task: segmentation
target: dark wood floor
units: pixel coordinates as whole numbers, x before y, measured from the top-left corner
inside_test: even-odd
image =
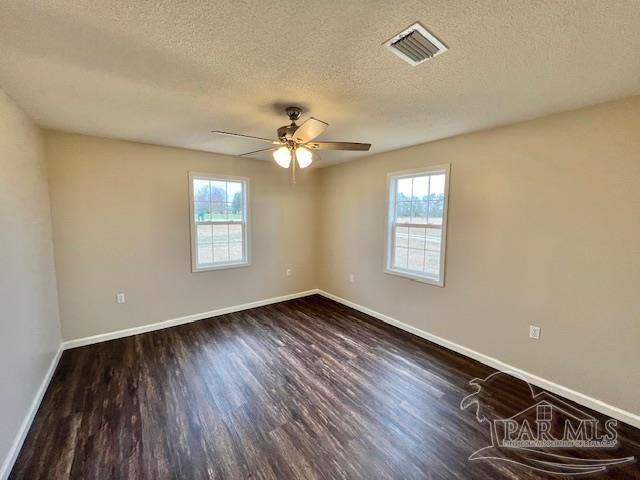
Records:
[[[560,476],[546,477],[518,464],[467,460],[472,452],[490,444],[489,425],[477,423],[474,409],[460,410],[461,399],[475,390],[467,382],[489,375],[494,370],[317,295],[158,331],[65,351],[10,477],[14,479],[286,479],[514,479],[569,478]],[[512,377],[499,385],[500,401],[492,407],[495,414],[504,414],[526,407],[526,388]],[[617,457],[640,455],[640,431],[622,424],[618,428],[622,446],[608,453],[581,452],[584,456]],[[620,479],[640,478],[637,462],[613,469],[595,478]]]

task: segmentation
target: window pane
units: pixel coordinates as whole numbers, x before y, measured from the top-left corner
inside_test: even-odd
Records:
[[[229,260],[232,261],[236,261],[243,260],[243,244],[241,243],[230,243],[229,246]]]
[[[445,174],[434,175],[430,176],[430,199],[440,199],[444,198]]]
[[[409,233],[409,237],[408,246],[411,248],[425,250],[425,234],[426,236],[425,228],[415,227],[411,227]]]
[[[195,202],[194,207],[194,216],[196,222],[203,222],[211,220],[211,210],[210,203]]]
[[[424,268],[424,260],[425,254],[424,250],[410,249],[408,251],[408,264],[407,269],[422,272]]]
[[[218,263],[219,262],[229,262],[229,247],[227,243],[223,245],[213,245],[213,254],[214,262]]]
[[[238,206],[240,206],[242,202],[242,183],[238,182],[227,182],[227,196],[226,201],[230,203],[237,203]]]
[[[403,178],[397,180],[397,202],[406,201],[410,201],[412,196],[412,178]]]
[[[428,275],[435,277],[439,277],[440,265],[440,253],[433,252],[427,251],[426,254],[426,261],[425,270]]]
[[[226,202],[226,181],[211,181],[211,202]]]
[[[228,239],[228,225],[224,224],[224,225],[212,225],[213,233],[213,243],[217,245],[218,244],[227,244],[229,240]]]
[[[422,176],[413,178],[413,201],[428,201],[429,178],[428,176]]]
[[[216,202],[218,203],[211,203],[211,221],[227,221],[227,203],[222,203]]]
[[[400,247],[400,246],[404,247],[408,247],[408,227],[396,227],[395,234],[394,245]]]
[[[229,242],[242,242],[243,240],[242,225],[229,225]]]
[[[396,219],[396,223],[410,223],[411,219],[411,202],[397,202]]]
[[[428,202],[412,202],[412,214],[411,223],[418,224],[426,224],[427,222]]]
[[[206,202],[210,202],[210,183],[208,180],[194,179],[193,187],[194,201]]]
[[[441,248],[441,239],[442,229],[426,229],[426,248],[427,250],[439,252]]]
[[[239,206],[234,206],[234,204],[232,203],[228,203],[227,205],[227,209],[228,215],[227,213],[228,220],[237,221],[241,221],[243,216],[242,211]]]
[[[197,225],[197,244],[209,244],[213,243],[212,230],[211,225]]]
[[[408,254],[408,249],[403,247],[395,247],[394,252],[394,260],[393,267],[405,269],[407,268]]]
[[[443,208],[444,204],[442,200],[436,201],[429,201],[428,207],[429,223],[441,225],[442,224]]]
[[[197,245],[197,263],[200,265],[205,264],[209,264],[213,263],[213,246],[209,244]]]

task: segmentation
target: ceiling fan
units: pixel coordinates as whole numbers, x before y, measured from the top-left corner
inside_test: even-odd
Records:
[[[284,109],[291,123],[277,129],[277,140],[271,140],[266,138],[221,131],[212,131],[212,133],[229,136],[252,139],[270,143],[270,147],[242,154],[241,156],[245,156],[268,151],[273,151],[273,157],[277,164],[285,169],[291,167],[293,181],[295,184],[295,175],[296,163],[299,168],[307,168],[313,161],[312,150],[335,150],[368,151],[372,145],[365,143],[341,142],[314,142],[313,140],[321,134],[328,128],[329,124],[315,118],[311,117],[298,126],[295,122],[301,118],[302,108],[291,106]]]

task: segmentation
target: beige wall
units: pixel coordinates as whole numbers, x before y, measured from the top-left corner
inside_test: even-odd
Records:
[[[288,173],[271,162],[78,135],[46,131],[45,138],[53,216],[53,226],[62,327],[64,339],[72,339],[129,328],[315,288],[316,268],[316,184],[314,171],[303,171],[296,185],[291,185]],[[188,180],[188,171],[206,172],[250,177],[251,267],[191,273]],[[116,292],[124,292],[128,301],[124,304],[115,304]],[[292,277],[285,276],[286,268],[292,268]]]
[[[41,136],[39,130],[0,89],[0,466],[0,478],[8,472],[12,444],[18,436],[21,424],[28,414],[33,400],[60,345],[60,333],[54,268],[49,200]]]
[[[624,409],[640,414],[640,131],[640,96],[626,100],[506,127],[452,138],[375,156],[321,170],[320,180],[321,257],[319,282],[322,289],[449,340]],[[448,240],[445,289],[383,273],[386,187],[386,173],[442,163],[451,163]],[[541,341],[528,339],[529,324],[542,326]],[[355,273],[355,284],[349,284],[349,273]]]

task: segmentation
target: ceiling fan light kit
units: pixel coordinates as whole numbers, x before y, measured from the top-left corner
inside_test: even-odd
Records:
[[[295,151],[296,159],[299,167],[303,169],[307,167],[311,164],[313,159],[312,156],[312,152],[306,148],[302,146],[298,146]]]
[[[283,168],[289,168],[291,161],[291,152],[287,146],[283,146],[273,151],[273,157],[277,164]]]
[[[292,106],[284,109],[291,123],[277,129],[278,140],[271,140],[266,138],[221,131],[212,131],[212,133],[229,136],[252,139],[270,143],[271,147],[250,152],[240,155],[245,156],[268,151],[273,151],[273,157],[276,163],[283,168],[291,168],[293,184],[295,182],[295,173],[296,165],[303,169],[312,164],[314,155],[311,150],[335,150],[368,151],[371,145],[363,143],[343,142],[310,142],[320,135],[328,128],[329,124],[318,119],[311,117],[304,121],[300,126],[295,123],[301,116],[302,108]],[[295,161],[291,160],[295,157]]]

